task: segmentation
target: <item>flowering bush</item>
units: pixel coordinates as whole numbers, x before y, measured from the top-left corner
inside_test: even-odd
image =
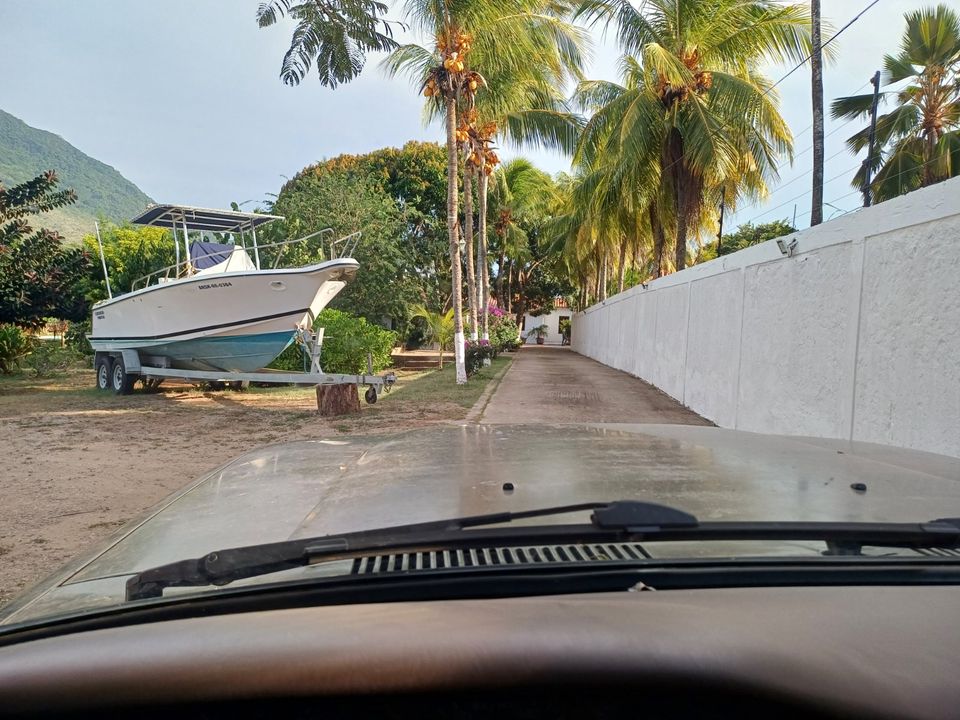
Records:
[[[468,376],[473,374],[479,370],[484,366],[484,360],[495,358],[498,353],[495,347],[487,341],[481,340],[476,342],[467,341],[465,344],[465,365]]]

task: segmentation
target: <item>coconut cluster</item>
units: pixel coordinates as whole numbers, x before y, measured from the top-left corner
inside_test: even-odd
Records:
[[[428,97],[436,96],[441,94],[440,82],[444,80],[444,85],[453,90],[459,89],[471,94],[476,91],[482,83],[482,78],[478,73],[466,71],[466,57],[472,49],[473,38],[468,32],[452,31],[448,33],[441,33],[436,40],[436,47],[441,56],[443,72],[438,74],[446,76],[441,79],[435,72],[424,86],[423,94]]]
[[[466,161],[467,166],[481,169],[488,176],[492,173],[494,168],[500,161],[498,156],[492,147],[493,139],[498,129],[496,123],[488,122],[478,127],[475,125],[477,118],[476,111],[472,109],[465,113],[464,122],[457,131],[457,139],[466,144],[468,150]]]

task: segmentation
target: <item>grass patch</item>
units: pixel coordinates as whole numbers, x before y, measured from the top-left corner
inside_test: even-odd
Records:
[[[469,410],[477,401],[493,378],[512,361],[512,357],[503,355],[493,360],[490,367],[482,369],[469,378],[465,385],[457,385],[455,381],[455,367],[453,363],[445,365],[443,369],[411,374],[405,382],[398,381],[391,393],[382,395],[378,404],[389,406],[398,403],[412,402],[431,404],[453,404]]]
[[[333,426],[339,433],[376,432],[387,432],[427,424],[464,419],[495,376],[513,360],[513,356],[502,356],[493,361],[490,367],[480,371],[471,377],[465,385],[457,385],[455,381],[455,367],[452,363],[443,369],[414,372],[397,371],[398,380],[391,392],[382,394],[375,405],[362,404],[361,413],[338,417]]]

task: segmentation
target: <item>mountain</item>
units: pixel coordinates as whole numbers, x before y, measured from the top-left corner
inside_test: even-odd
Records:
[[[57,135],[28,125],[0,109],[0,181],[7,187],[25,181],[49,169],[55,170],[61,182],[60,188],[73,188],[79,197],[75,204],[43,214],[41,218],[30,218],[31,225],[59,231],[68,241],[78,242],[83,235],[93,232],[93,221],[102,216],[117,222],[128,220],[143,209],[152,200],[114,168],[88,156]]]

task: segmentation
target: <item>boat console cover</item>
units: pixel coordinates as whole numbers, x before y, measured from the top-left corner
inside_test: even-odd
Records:
[[[231,272],[256,270],[256,266],[242,247],[237,245],[203,242],[193,242],[190,247],[191,261],[198,274],[204,275]]]

